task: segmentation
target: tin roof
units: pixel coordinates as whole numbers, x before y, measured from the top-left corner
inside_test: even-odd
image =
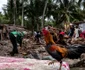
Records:
[[[85,21],[80,21],[72,23],[77,25],[80,24],[85,23]]]

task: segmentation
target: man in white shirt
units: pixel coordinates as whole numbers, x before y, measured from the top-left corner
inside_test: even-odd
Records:
[[[74,36],[76,40],[79,36],[79,29],[77,25],[75,28],[74,35]]]

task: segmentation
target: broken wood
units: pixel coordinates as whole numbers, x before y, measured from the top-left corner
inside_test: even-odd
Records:
[[[85,59],[83,60],[81,60],[76,63],[75,63],[69,66],[72,68],[77,67],[85,67]]]

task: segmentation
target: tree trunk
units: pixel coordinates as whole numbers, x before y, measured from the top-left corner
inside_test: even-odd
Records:
[[[14,26],[16,23],[16,0],[14,0]]]
[[[22,21],[21,25],[23,28],[24,24],[24,5],[23,7],[24,2],[23,4],[24,1],[22,0]]]
[[[48,1],[49,0],[46,0],[44,10],[43,9],[42,21],[41,30],[44,26],[44,18],[47,5]]]
[[[38,32],[39,30],[39,19],[40,18],[36,17],[37,29]]]
[[[33,16],[32,19],[32,36],[34,32],[34,24],[35,20]]]
[[[37,22],[37,31],[39,31],[39,24]]]

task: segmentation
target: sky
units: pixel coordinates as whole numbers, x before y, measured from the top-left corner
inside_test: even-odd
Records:
[[[3,12],[2,8],[4,4],[7,4],[7,0],[0,0],[0,12]]]

